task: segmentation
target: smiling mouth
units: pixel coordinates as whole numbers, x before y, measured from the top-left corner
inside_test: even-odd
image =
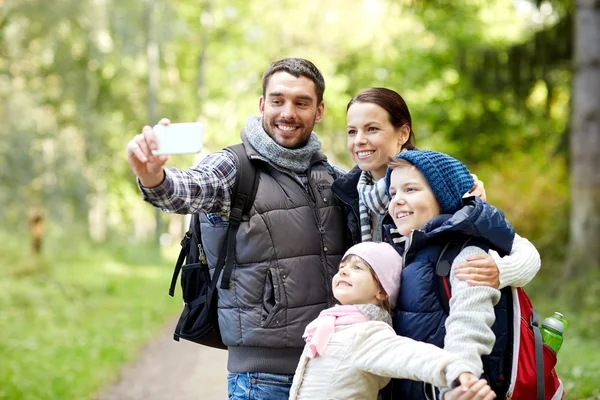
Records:
[[[367,158],[375,152],[374,150],[370,151],[362,151],[356,152],[356,155],[359,160],[361,160]]]
[[[343,281],[339,281],[336,285],[336,287],[343,286],[348,287],[352,287],[352,285],[347,282]]]
[[[395,218],[398,220],[400,220],[413,214],[412,212],[399,212],[395,214]]]
[[[297,125],[291,125],[275,124],[276,128],[281,132],[284,134],[287,134],[292,133],[296,131],[301,127]]]

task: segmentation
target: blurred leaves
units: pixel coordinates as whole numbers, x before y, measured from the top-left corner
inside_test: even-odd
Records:
[[[206,151],[210,152],[239,141],[239,131],[249,115],[257,114],[262,74],[271,62],[286,57],[304,57],[314,62],[326,76],[325,117],[316,129],[332,162],[348,168],[352,165],[346,149],[346,103],[363,88],[381,86],[399,91],[410,107],[418,147],[446,151],[461,159],[485,182],[489,201],[503,210],[520,234],[532,240],[543,254],[543,267],[530,293],[553,298],[562,271],[568,233],[569,181],[567,153],[570,109],[573,14],[573,0],[327,0],[274,0],[270,2],[234,0],[0,0],[0,221],[5,231],[24,231],[30,208],[44,208],[48,232],[77,242],[97,225],[106,225],[109,240],[121,240],[125,250],[154,229],[151,207],[142,202],[126,160],[125,145],[146,124],[157,123],[149,118],[148,91],[148,19],[154,21],[159,53],[158,115],[177,121],[203,120],[207,124]],[[65,300],[86,294],[62,292],[58,286],[49,285],[42,293],[14,286],[5,302],[23,302],[26,311],[50,297]],[[47,273],[50,263],[39,265],[21,260],[27,245],[8,243],[17,250],[12,260],[4,254],[4,264],[17,266],[8,274],[11,281]],[[597,285],[578,298],[591,323],[573,324],[585,338],[593,338],[597,323]],[[100,280],[91,272],[92,280],[68,289],[111,294],[117,290],[109,278]],[[184,168],[195,162],[192,156],[172,157],[170,164]],[[572,356],[573,378],[578,379],[578,360]],[[589,348],[587,343],[573,347],[581,355]],[[61,314],[38,316],[40,324]],[[147,16],[148,1],[153,1],[153,15]],[[553,312],[554,302],[543,311]],[[577,298],[579,286],[570,290]]]
[[[531,223],[523,224],[523,235],[537,235],[548,216],[535,205],[540,199],[535,195],[516,209],[505,187],[514,179],[523,180],[514,187],[543,185],[538,172],[555,159],[556,177],[567,177],[561,149],[569,115],[570,75],[565,63],[571,38],[564,34],[570,3],[565,1],[535,4],[528,1],[360,0],[305,1],[279,0],[269,3],[234,0],[162,0],[153,2],[160,66],[157,113],[176,121],[203,119],[207,124],[206,151],[213,151],[235,142],[247,116],[257,113],[262,73],[273,60],[293,56],[311,59],[326,77],[326,114],[317,130],[332,161],[345,167],[352,166],[346,150],[345,111],[348,100],[364,87],[387,86],[402,94],[411,108],[418,147],[452,152],[482,176],[497,205],[507,210],[508,218],[531,219]],[[50,219],[66,230],[76,225],[106,223],[110,232],[130,234],[152,228],[150,208],[141,202],[125,158],[125,145],[148,121],[147,3],[124,0],[4,0],[0,8],[0,96],[3,105],[0,109],[0,158],[6,167],[0,169],[0,222],[9,226],[20,224],[29,207],[44,207]],[[172,164],[184,167],[194,162],[191,156],[173,157]],[[567,204],[567,191],[557,188],[556,207]],[[563,51],[560,58],[539,43],[552,43],[552,51]],[[528,171],[525,158],[534,157]]]

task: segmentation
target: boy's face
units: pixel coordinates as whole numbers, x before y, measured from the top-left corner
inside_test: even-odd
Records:
[[[350,256],[340,263],[338,272],[333,278],[332,288],[334,296],[342,305],[363,304],[380,304],[387,296],[380,288],[373,276],[370,267],[363,262],[361,258]]]
[[[440,207],[434,194],[422,173],[413,165],[392,169],[389,192],[392,197],[388,207],[388,212],[392,217],[397,228],[400,234],[406,236],[410,234],[411,230],[420,228],[426,223],[441,213]]]

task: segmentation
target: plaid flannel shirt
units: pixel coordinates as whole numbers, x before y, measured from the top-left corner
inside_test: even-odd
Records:
[[[209,155],[196,165],[186,170],[182,170],[172,167],[165,167],[165,179],[159,186],[152,188],[143,187],[138,178],[138,186],[143,195],[143,199],[154,206],[160,208],[164,211],[181,214],[191,214],[201,212],[208,214],[216,214],[227,219],[231,206],[231,196],[236,176],[236,167],[234,155],[227,151],[222,150]],[[294,174],[306,189],[307,180],[306,175]],[[337,178],[346,173],[343,169],[333,166]]]

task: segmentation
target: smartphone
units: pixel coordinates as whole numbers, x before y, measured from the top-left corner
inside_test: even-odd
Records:
[[[172,154],[189,154],[201,152],[203,141],[203,132],[204,128],[202,123],[198,122],[187,122],[185,123],[173,123],[169,125],[156,124],[153,128],[155,138],[158,146],[158,150],[152,150],[153,155]]]

